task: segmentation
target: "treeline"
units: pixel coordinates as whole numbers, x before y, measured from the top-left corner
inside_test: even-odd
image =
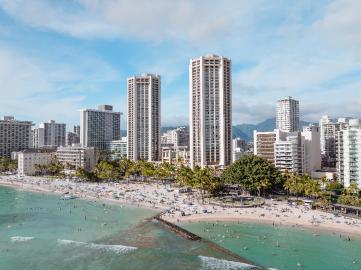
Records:
[[[189,167],[181,163],[177,164],[172,164],[164,162],[160,163],[156,163],[140,160],[137,162],[124,158],[116,161],[103,160],[98,163],[92,172],[88,172],[83,169],[79,168],[76,171],[75,176],[86,181],[119,181],[131,178],[144,181],[167,181],[174,182],[182,186],[187,186],[201,189],[206,191],[213,192],[220,188],[220,179],[217,175],[218,171],[211,168],[203,168],[197,167],[193,170]]]
[[[17,169],[17,160],[13,160],[9,158],[3,157],[1,158],[0,156],[0,171],[1,173],[6,172],[15,172]]]
[[[229,166],[224,170],[219,170],[207,167],[205,168],[196,167],[192,169],[181,162],[173,164],[163,162],[159,163],[148,162],[143,160],[136,162],[124,158],[122,159],[113,161],[105,158],[99,161],[92,172],[88,172],[80,168],[76,169],[69,164],[64,166],[55,160],[50,165],[37,165],[37,172],[40,174],[46,174],[63,176],[63,169],[75,169],[74,176],[84,181],[121,181],[129,178],[144,181],[167,181],[175,183],[181,186],[186,186],[200,189],[204,192],[215,193],[222,190],[225,185],[237,185],[239,189],[252,195],[262,196],[275,195],[285,195],[297,197],[305,197],[313,199],[323,205],[337,202],[343,204],[357,206],[361,206],[360,190],[357,187],[356,183],[352,183],[350,187],[344,188],[341,183],[328,181],[326,178],[318,179],[313,179],[307,175],[301,176],[295,173],[287,172],[280,172],[274,165],[263,159],[254,155],[246,155]]]

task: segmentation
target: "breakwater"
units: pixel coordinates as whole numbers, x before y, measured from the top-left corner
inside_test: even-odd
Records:
[[[254,263],[246,260],[242,257],[235,253],[225,248],[224,248],[213,242],[203,238],[202,237],[191,232],[181,227],[162,218],[162,215],[165,213],[163,212],[159,214],[158,214],[153,217],[153,219],[157,221],[164,226],[169,229],[173,232],[182,237],[192,241],[201,241],[205,243],[214,250],[215,250],[227,255],[233,259],[240,262],[249,264],[254,265]]]

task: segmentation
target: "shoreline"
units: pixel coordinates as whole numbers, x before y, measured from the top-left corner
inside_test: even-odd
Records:
[[[92,196],[85,195],[87,196],[78,197],[77,199],[96,202],[100,203],[104,203],[123,206],[139,208],[147,209],[152,210],[158,212],[158,214],[162,212],[165,208],[157,207],[150,206],[145,204],[139,204],[128,202],[126,202],[119,200],[107,198],[99,198]],[[8,187],[11,188],[27,192],[32,192],[44,194],[54,195],[54,194],[59,196],[63,195],[63,193],[46,189],[40,187],[36,187],[28,185],[24,186],[19,183],[13,183],[5,182],[0,179],[0,186]]]
[[[276,222],[271,219],[262,219],[255,217],[242,217],[223,215],[218,216],[203,216],[187,217],[175,222],[176,225],[181,226],[185,224],[196,223],[231,223],[248,224],[267,225],[277,227],[290,227],[302,231],[306,230],[313,234],[320,233],[325,233],[335,235],[339,235],[344,238],[351,236],[361,240],[361,230],[357,228],[345,228],[334,226],[315,226],[307,224],[300,222],[298,223],[290,221]]]
[[[81,199],[117,205],[121,205],[148,209],[160,213],[167,209],[175,209],[175,212],[168,213],[164,212],[162,218],[167,221],[180,226],[185,223],[208,222],[237,222],[259,224],[264,224],[276,226],[287,226],[302,230],[306,229],[312,232],[321,232],[330,233],[336,235],[351,236],[356,237],[361,239],[361,220],[344,216],[336,217],[332,214],[318,210],[309,210],[305,208],[290,206],[283,202],[277,202],[267,201],[265,206],[253,208],[246,208],[236,209],[232,208],[226,209],[205,204],[199,203],[197,194],[191,196],[170,191],[166,187],[151,183],[147,184],[131,183],[76,183],[63,180],[49,180],[46,178],[41,178],[29,177],[24,179],[20,179],[9,176],[0,176],[0,185],[25,191],[62,195],[66,192],[72,193]],[[115,191],[119,191],[124,189],[127,196],[119,199],[112,198],[110,194]],[[208,209],[211,213],[202,213],[202,209]],[[186,216],[182,216],[180,213],[188,211]],[[127,197],[130,192],[131,196]]]

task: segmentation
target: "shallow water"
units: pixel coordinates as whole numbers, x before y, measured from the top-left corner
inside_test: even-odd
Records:
[[[57,269],[66,270],[88,269],[95,270],[129,269],[134,270],[143,269],[254,269],[245,263],[233,262],[229,256],[211,248],[207,243],[188,241],[172,233],[158,224],[146,220],[157,213],[153,210],[131,207],[123,207],[82,200],[60,200],[59,196],[22,191],[0,186],[0,270],[28,269],[35,270],[39,269],[53,270]]]
[[[299,269],[316,270],[338,270],[361,269],[361,239],[352,239],[348,242],[347,235],[341,235],[323,232],[315,232],[308,230],[303,230],[287,226],[277,227],[270,225],[240,223],[234,222],[216,223],[204,222],[182,224],[183,227],[232,251],[245,258],[265,267],[269,267],[276,268],[280,270]]]

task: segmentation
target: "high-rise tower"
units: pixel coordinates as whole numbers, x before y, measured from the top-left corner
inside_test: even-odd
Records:
[[[189,67],[190,114],[190,158],[191,166],[214,166],[223,167],[231,163],[232,157],[232,98],[231,61],[225,57],[214,55],[207,55],[195,59],[191,59]]]
[[[299,116],[299,101],[294,99],[291,98],[293,97],[287,97],[285,98],[277,101],[276,123],[277,129],[287,132],[292,132],[299,131]]]
[[[161,81],[159,75],[148,74],[144,74],[140,76],[129,77],[127,81],[128,97],[128,119],[127,138],[128,144],[127,155],[129,159],[136,161],[140,159],[151,161],[156,161],[160,160],[160,111]]]

